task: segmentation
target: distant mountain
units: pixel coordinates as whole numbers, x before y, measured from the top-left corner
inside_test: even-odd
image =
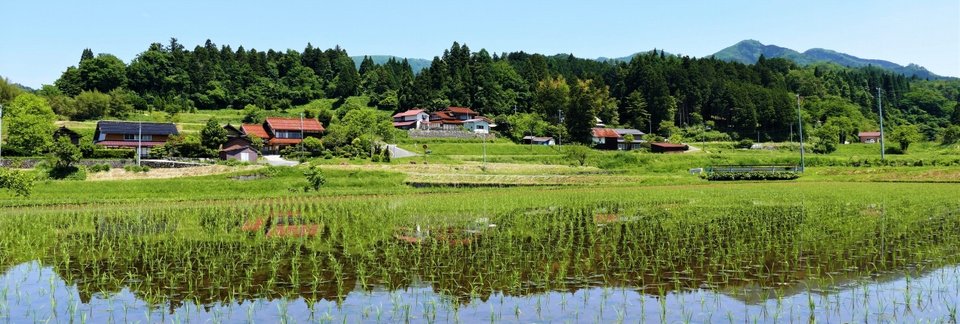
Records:
[[[602,62],[621,62],[628,63],[636,56],[649,54],[655,51],[658,53],[663,52],[667,56],[674,56],[675,54],[668,52],[663,51],[665,50],[652,49],[654,50],[637,52],[628,56],[612,58],[604,57],[600,57],[594,60]]]
[[[408,62],[411,66],[412,69],[415,74],[419,73],[422,70],[430,66],[432,62],[431,60],[416,58],[407,58]],[[401,61],[405,58],[389,55],[366,55],[371,57],[376,64],[383,64],[390,60],[388,59],[394,58],[399,61]],[[365,56],[351,56],[355,64],[358,69]]]
[[[800,65],[806,65],[823,62],[836,64],[849,67],[856,67],[873,66],[908,76],[914,76],[925,79],[940,79],[945,78],[929,71],[923,67],[913,64],[902,66],[892,62],[881,60],[860,58],[847,54],[820,48],[810,49],[802,53],[791,49],[772,45],[765,45],[755,40],[745,40],[721,50],[712,56],[721,60],[738,62],[746,64],[755,64],[761,54],[767,58],[783,58],[788,59]]]

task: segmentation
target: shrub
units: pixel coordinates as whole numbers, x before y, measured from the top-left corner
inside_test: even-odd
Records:
[[[150,167],[146,166],[127,165],[124,168],[125,171],[133,173],[145,173],[150,171],[151,169]]]
[[[105,172],[110,170],[111,166],[106,163],[102,163],[104,164],[95,164],[89,167],[88,170],[95,173],[100,172]]]
[[[563,148],[565,152],[564,156],[569,160],[576,162],[580,166],[585,166],[588,159],[590,155],[590,150],[588,147],[581,145],[569,145]]]
[[[0,188],[8,189],[18,196],[30,196],[34,182],[34,177],[27,173],[19,171],[4,168],[0,168]]]
[[[703,175],[709,181],[743,181],[766,180],[792,180],[798,178],[799,174],[795,172],[714,172]]]
[[[748,139],[744,139],[740,141],[735,145],[735,148],[742,149],[751,149],[754,144],[753,140]]]
[[[131,159],[135,158],[135,151],[128,149],[116,149],[94,148],[91,152],[90,156],[86,156],[84,157],[95,159]]]
[[[893,147],[888,147],[885,149],[885,153],[887,154],[891,154],[900,155],[904,154],[904,151],[899,147],[891,146]]]
[[[945,129],[942,142],[943,145],[949,145],[954,144],[960,142],[960,125],[954,125]]]
[[[316,166],[311,166],[308,170],[304,172],[308,182],[308,186],[303,189],[306,191],[311,189],[317,192],[325,184],[326,180],[324,175],[321,169]]]

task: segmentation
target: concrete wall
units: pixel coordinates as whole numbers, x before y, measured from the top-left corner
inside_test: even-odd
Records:
[[[495,134],[479,134],[465,131],[461,126],[459,130],[409,130],[408,133],[411,138],[455,138],[466,139],[483,138],[484,135],[491,140],[495,138]]]

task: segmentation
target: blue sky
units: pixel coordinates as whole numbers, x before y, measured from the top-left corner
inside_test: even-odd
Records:
[[[905,1],[737,1],[518,1],[394,1],[212,1],[190,0],[140,1],[94,1],[10,0],[0,5],[0,20],[5,31],[0,34],[0,76],[33,87],[53,83],[67,66],[76,65],[82,50],[89,47],[97,53],[111,53],[128,62],[154,42],[166,43],[173,36],[190,49],[209,38],[219,45],[243,45],[248,49],[303,49],[307,42],[324,49],[340,44],[352,55],[385,54],[428,59],[440,54],[455,41],[468,44],[473,51],[485,48],[490,52],[523,51],[548,54],[572,53],[579,57],[617,57],[654,48],[695,56],[706,56],[741,40],[753,39],[802,51],[814,47],[827,48],[865,58],[885,59],[903,65],[914,62],[942,75],[960,76],[960,0]]]

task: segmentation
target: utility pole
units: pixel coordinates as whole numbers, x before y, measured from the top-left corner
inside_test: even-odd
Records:
[[[138,133],[137,140],[138,140],[136,156],[137,160],[137,166],[140,167],[141,165],[142,140],[142,121],[138,121]]]
[[[802,123],[801,104],[801,98],[799,94],[797,94],[797,101],[798,121],[799,133],[800,145],[801,165],[800,172],[804,172],[805,170],[804,143],[803,138]]]
[[[563,122],[562,110],[558,109],[558,115],[559,125],[560,127],[564,127]],[[558,138],[557,142],[558,150],[562,149],[562,132],[558,134]]]
[[[302,111],[299,116],[300,116],[300,127],[301,137],[300,148],[301,154],[300,158],[303,159],[304,145],[304,124],[303,117],[304,119],[304,114]]]
[[[882,106],[881,88],[877,86],[877,94],[878,92],[877,98],[879,114],[880,126],[880,142],[881,156],[881,160],[885,160],[885,152],[884,135],[883,118],[884,120]]]

